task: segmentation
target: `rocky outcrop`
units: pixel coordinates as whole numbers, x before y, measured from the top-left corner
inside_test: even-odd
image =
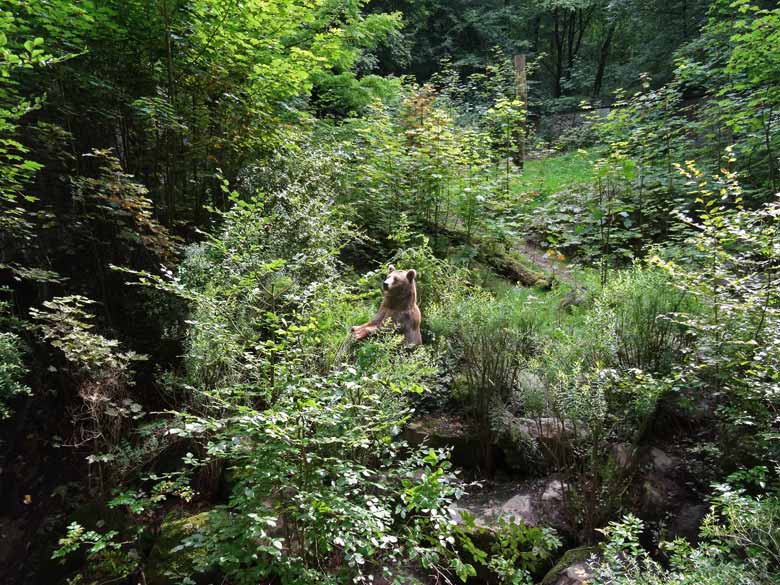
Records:
[[[446,414],[439,414],[426,416],[409,423],[402,434],[402,438],[411,445],[416,446],[424,443],[433,448],[452,448],[451,460],[454,464],[467,469],[474,469],[480,467],[482,463],[481,458],[483,451],[478,438],[468,427],[464,421],[454,416]]]
[[[559,530],[566,527],[562,510],[564,495],[564,486],[558,478],[544,478],[530,481],[489,484],[469,494],[450,508],[450,512],[457,521],[463,523],[466,516],[473,516],[475,527],[490,532],[496,531],[502,520],[517,523],[523,523],[529,526],[550,526]]]
[[[641,454],[637,481],[634,488],[635,500],[639,504],[638,515],[644,520],[650,522],[658,522],[662,528],[661,537],[667,540],[672,540],[677,537],[682,537],[693,543],[697,541],[699,528],[708,511],[708,507],[694,488],[695,480],[691,475],[682,455],[673,455],[657,447],[652,447]]]
[[[572,422],[546,416],[533,418],[517,417],[508,412],[501,418],[500,429],[496,434],[490,455],[492,461],[499,461],[501,466],[519,475],[540,474],[566,459],[574,443],[583,436],[583,429],[576,428]],[[451,460],[455,465],[467,469],[477,469],[485,466],[486,454],[477,434],[460,417],[447,413],[440,413],[425,416],[408,424],[401,438],[413,446],[424,444],[434,448],[452,448]],[[524,382],[530,384],[542,384],[535,375],[528,373]]]
[[[667,512],[670,505],[685,500],[685,488],[680,482],[675,472],[678,461],[659,448],[650,448],[645,457],[644,473],[641,479],[640,501],[641,507],[640,512],[643,519],[658,519]]]

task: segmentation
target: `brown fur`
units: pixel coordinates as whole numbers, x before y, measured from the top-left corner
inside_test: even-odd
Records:
[[[407,271],[398,271],[390,265],[390,273],[383,284],[384,291],[384,299],[375,317],[367,323],[352,328],[352,334],[356,340],[363,340],[377,331],[388,318],[395,324],[398,332],[404,335],[407,344],[415,346],[422,344],[420,329],[421,319],[421,314],[417,304],[416,281],[416,271],[412,269]]]

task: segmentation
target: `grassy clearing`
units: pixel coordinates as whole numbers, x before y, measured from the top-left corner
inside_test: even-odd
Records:
[[[549,291],[512,285],[504,280],[498,280],[491,283],[490,289],[497,298],[511,298],[513,304],[520,304],[532,308],[542,325],[541,331],[551,337],[555,337],[562,331],[570,333],[581,327],[584,316],[591,306],[575,307],[565,311],[561,307],[561,303],[573,287],[565,282],[559,282]],[[584,286],[594,294],[599,292],[598,273],[590,269],[578,269],[572,272],[576,281],[580,286]]]
[[[552,156],[542,159],[526,161],[522,173],[517,174],[512,185],[513,192],[520,196],[527,196],[529,204],[533,206],[542,202],[549,195],[574,184],[586,183],[591,177],[592,171],[592,164],[600,155],[599,149],[591,149],[584,151],[574,151]]]

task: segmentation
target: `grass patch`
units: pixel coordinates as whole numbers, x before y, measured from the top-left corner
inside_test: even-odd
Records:
[[[562,331],[570,334],[582,327],[586,313],[591,309],[590,305],[581,307],[573,307],[569,310],[561,310],[561,303],[572,289],[571,285],[559,281],[552,290],[547,291],[519,286],[515,286],[503,280],[494,282],[491,290],[496,297],[527,308],[535,314],[540,321],[540,333],[553,339]],[[597,272],[588,269],[576,271],[576,280],[580,286],[584,286],[594,294],[598,294],[599,290]]]
[[[571,185],[589,182],[592,176],[592,163],[599,158],[601,151],[595,148],[584,151],[573,151],[537,160],[529,160],[525,162],[523,171],[515,176],[512,185],[512,191],[520,197],[526,196],[530,205],[535,206],[544,201],[547,196]]]

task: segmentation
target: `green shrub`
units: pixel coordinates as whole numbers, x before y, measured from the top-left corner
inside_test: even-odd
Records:
[[[233,486],[229,503],[212,510],[203,529],[181,542],[180,549],[202,549],[193,572],[215,569],[237,583],[255,583],[266,578],[283,583],[330,583],[367,582],[371,575],[393,574],[411,560],[429,569],[466,574],[469,569],[458,563],[451,536],[453,525],[447,507],[460,491],[448,473],[445,455],[431,451],[402,455],[406,445],[393,440],[408,412],[404,407],[404,393],[412,385],[407,381],[388,377],[390,372],[366,375],[349,368],[325,377],[307,376],[288,386],[273,408],[257,411],[244,408],[229,409],[217,419],[184,417],[188,424],[177,433],[209,436],[209,456],[229,461]]]
[[[185,359],[190,383],[215,390],[240,384],[265,387],[256,394],[272,400],[285,378],[276,366],[280,352],[305,349],[299,343],[302,331],[316,326],[312,321],[321,306],[343,290],[338,254],[354,235],[351,225],[343,221],[334,205],[328,181],[315,181],[311,175],[324,165],[318,152],[299,157],[300,167],[294,172],[283,165],[263,175],[264,167],[247,170],[241,182],[244,193],[226,193],[233,203],[232,209],[221,214],[223,222],[219,236],[188,248],[178,276],[167,279],[152,279],[157,285],[189,300],[191,309]],[[270,195],[258,190],[263,187],[274,188]],[[299,365],[312,356],[300,356]],[[246,356],[255,356],[248,367]]]
[[[691,261],[673,261],[655,260],[669,275],[669,279],[695,301],[694,310],[682,310],[674,319],[692,335],[694,351],[687,353],[679,368],[689,388],[706,391],[715,401],[722,454],[720,462],[727,473],[737,467],[763,465],[780,457],[776,436],[780,425],[776,415],[778,404],[777,386],[780,369],[780,300],[776,267],[780,258],[777,242],[780,235],[780,205],[776,202],[751,210],[742,208],[742,188],[736,174],[725,169],[715,177],[709,178],[691,162],[681,171],[694,187],[700,206],[697,220],[680,214],[680,219],[693,228],[686,243]],[[734,202],[736,210],[724,205],[724,200]]]
[[[611,312],[614,316],[615,351],[618,365],[626,369],[635,368],[650,372],[667,373],[691,345],[692,341],[684,326],[676,321],[676,314],[684,312],[691,312],[695,309],[692,297],[676,288],[665,273],[656,269],[635,267],[629,270],[618,272],[597,299],[598,307]]]
[[[388,334],[358,345],[340,360],[332,360],[334,341],[348,330],[357,295],[342,282],[338,252],[353,233],[333,211],[326,194],[319,198],[290,187],[272,196],[256,196],[245,202],[233,194],[235,208],[223,214],[223,232],[198,248],[192,248],[180,274],[145,281],[186,298],[191,306],[186,362],[190,398],[180,406],[170,436],[187,440],[195,454],[184,459],[188,465],[227,469],[228,502],[211,510],[204,525],[173,549],[198,548],[203,554],[193,555],[192,574],[215,570],[233,582],[328,583],[364,582],[410,564],[438,574],[465,576],[474,570],[460,561],[454,547],[453,522],[446,508],[460,492],[444,453],[413,451],[395,439],[410,416],[409,396],[424,392],[426,381],[437,373],[430,347],[404,352],[400,336]],[[426,248],[413,258],[432,279],[442,279],[445,270]]]
[[[630,482],[633,471],[630,466],[616,464],[613,447],[618,442],[632,449],[643,439],[654,418],[660,398],[669,391],[670,381],[620,363],[621,340],[618,314],[628,309],[621,306],[610,306],[605,299],[619,299],[619,303],[631,303],[631,298],[624,290],[634,291],[628,279],[629,285],[616,285],[615,291],[601,297],[581,321],[577,320],[569,330],[560,329],[552,335],[534,365],[542,381],[541,387],[523,388],[518,397],[526,414],[536,419],[542,429],[542,418],[552,429],[546,433],[552,435],[542,442],[544,456],[563,477],[568,488],[566,510],[571,529],[585,541],[593,541],[596,530],[621,510],[625,502],[623,497]],[[627,326],[625,321],[622,326],[624,333]]]
[[[96,301],[77,295],[52,298],[44,302],[42,308],[31,308],[30,313],[42,338],[61,353],[67,362],[67,373],[77,394],[78,407],[70,410],[74,444],[90,449],[87,461],[95,467],[99,490],[103,491],[110,485],[111,467],[122,441],[126,439],[135,422],[146,414],[142,405],[132,391],[134,384],[134,365],[148,358],[131,350],[121,352],[119,340],[107,338],[94,332],[94,316],[86,310]]]
[[[30,390],[22,381],[26,373],[21,350],[21,340],[16,334],[9,332],[0,332],[0,421],[10,416],[11,412],[8,406],[9,401],[15,396],[22,394],[29,394]]]
[[[460,512],[465,524],[458,528],[459,539],[464,549],[471,554],[475,562],[488,568],[495,577],[495,582],[504,585],[525,585],[534,582],[533,577],[550,560],[557,549],[562,545],[554,530],[546,527],[530,526],[513,518],[509,519],[501,517],[496,528],[488,552],[475,547],[472,537],[478,535],[482,529],[476,527],[473,516]]]
[[[462,406],[469,421],[480,440],[483,451],[483,462],[487,472],[491,474],[495,468],[492,453],[501,425],[502,415],[506,410],[518,385],[520,375],[538,349],[538,320],[521,305],[511,302],[511,297],[498,301],[485,292],[450,305],[432,310],[431,327],[447,344],[455,366],[455,379],[454,397]]]
[[[777,539],[777,523],[780,518],[780,501],[775,497],[753,498],[725,486],[720,486],[713,500],[713,506],[701,529],[702,542],[694,549],[683,539],[660,544],[671,557],[668,566],[657,562],[638,542],[644,527],[642,521],[630,515],[621,522],[614,522],[602,531],[607,536],[607,542],[603,545],[604,561],[597,569],[596,585],[664,585],[671,583],[686,585],[769,585],[775,583],[780,567],[780,550]]]

